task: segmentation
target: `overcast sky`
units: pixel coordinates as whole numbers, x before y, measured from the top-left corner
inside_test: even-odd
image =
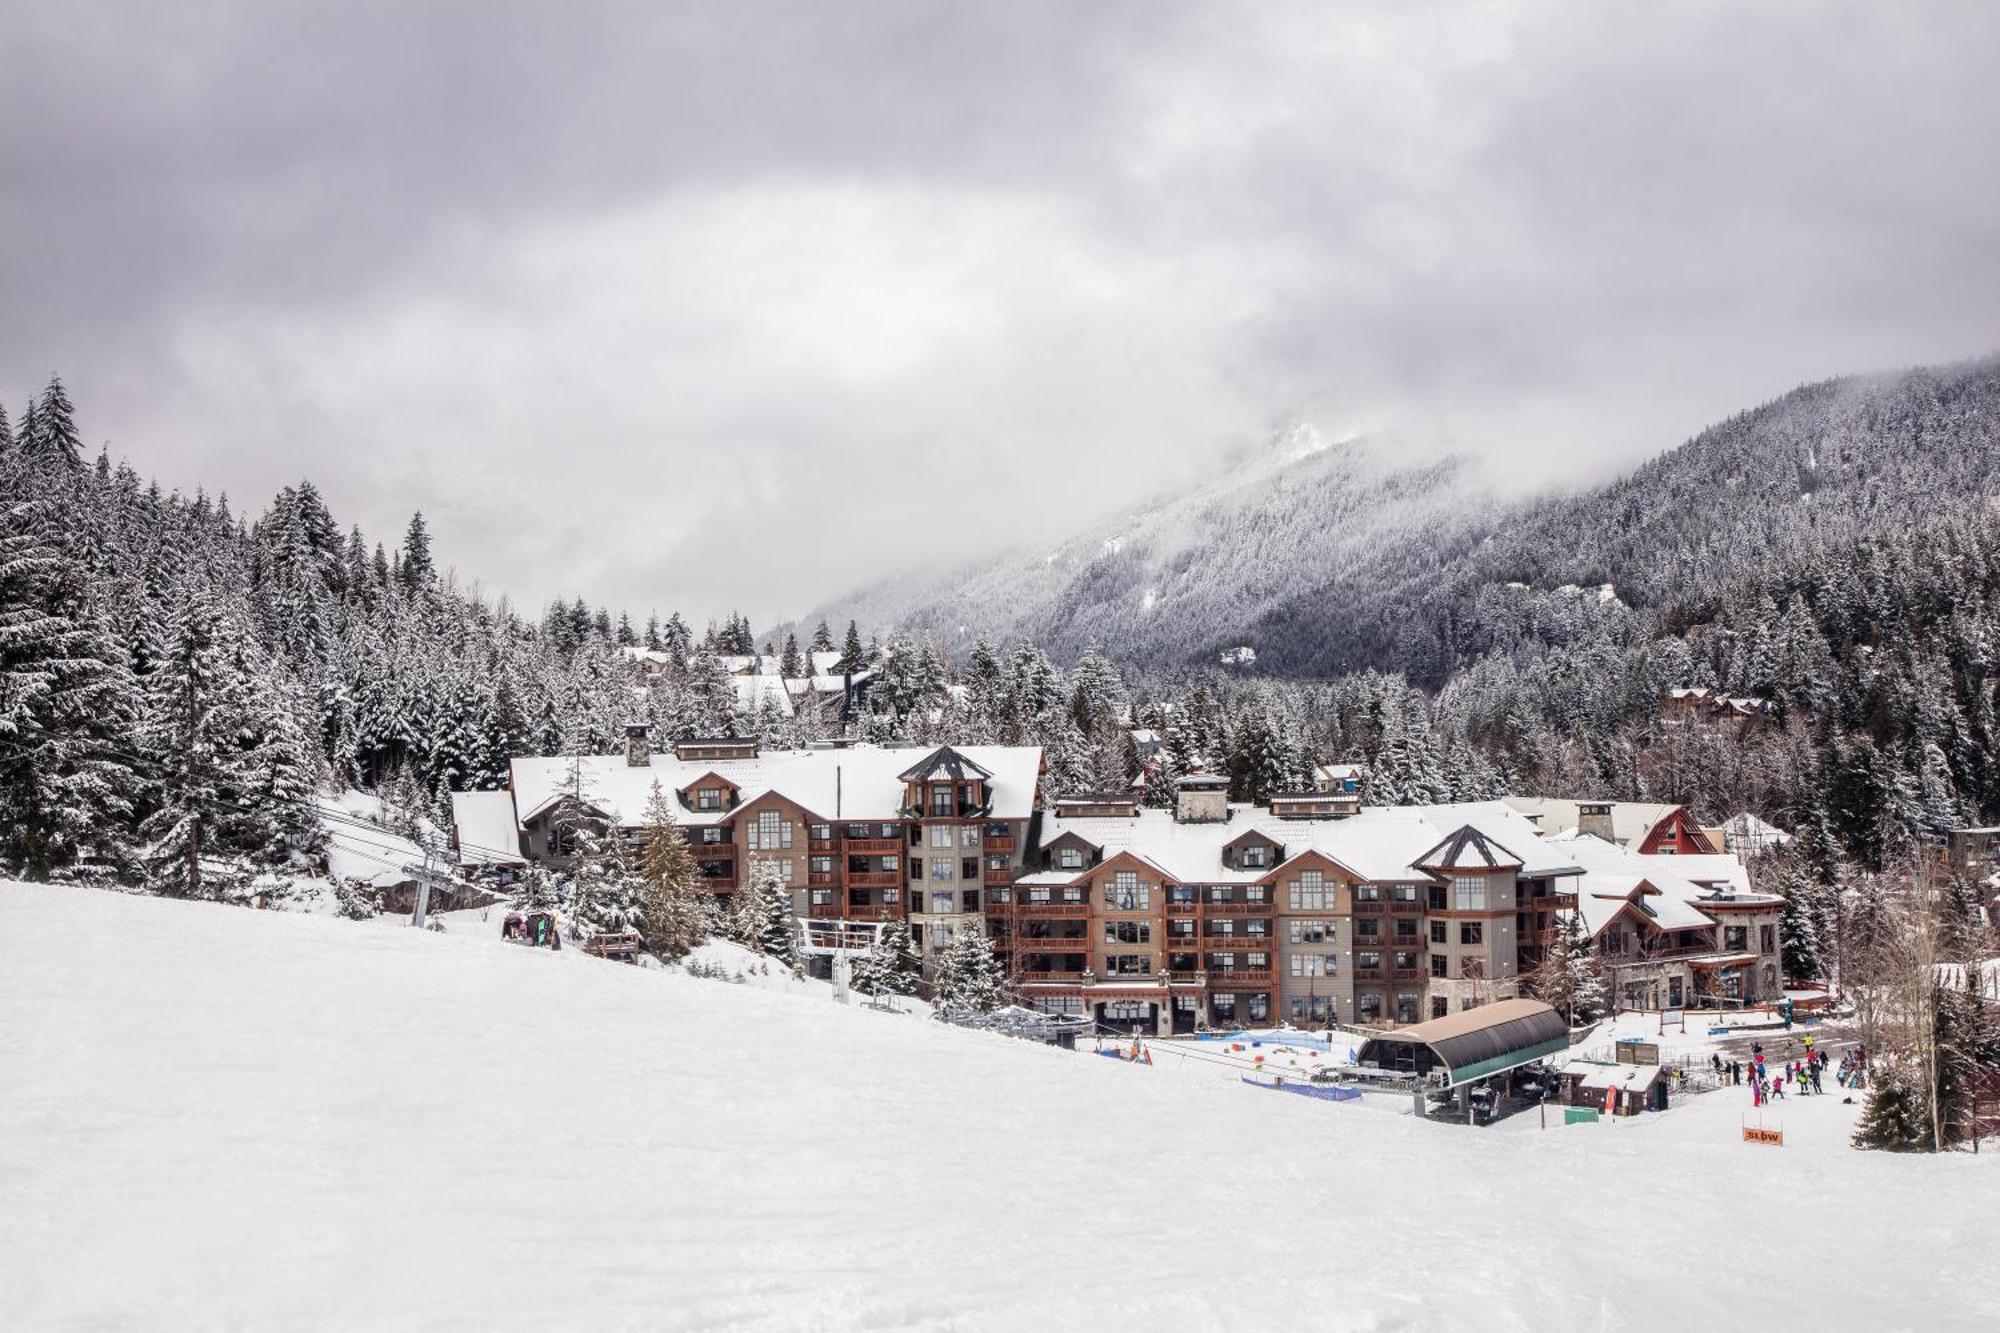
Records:
[[[1604,475],[1803,380],[2000,349],[2000,4],[1185,5],[1092,3],[331,4],[0,2],[0,398],[13,415],[54,369],[69,383],[86,436],[172,487],[222,489],[252,511],[288,480],[316,479],[341,520],[390,538],[421,507],[446,563],[529,606],[562,593],[625,606],[791,615],[864,579],[1065,532],[1074,522],[1212,466],[1222,451],[1301,419],[1332,435],[1375,429],[1495,458],[1511,478]]]

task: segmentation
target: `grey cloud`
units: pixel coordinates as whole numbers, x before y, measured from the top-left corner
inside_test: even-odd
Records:
[[[391,536],[410,507],[434,514],[445,554],[525,602],[572,591],[627,604],[782,613],[919,559],[940,530],[961,550],[1060,535],[1075,518],[1137,497],[1296,415],[1329,429],[1388,428],[1491,455],[1522,481],[1617,468],[1803,378],[1978,353],[1999,344],[2000,86],[1987,69],[2000,29],[1993,6],[1375,6],[907,4],[11,6],[0,24],[0,394],[9,404],[59,366],[90,430],[172,485],[226,487],[249,505],[297,474],[315,475],[343,514]]]

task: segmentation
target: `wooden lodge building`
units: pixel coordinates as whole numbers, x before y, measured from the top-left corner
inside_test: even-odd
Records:
[[[567,858],[558,812],[574,800],[636,841],[655,785],[667,798],[712,890],[726,902],[759,861],[776,866],[802,920],[907,923],[922,952],[933,956],[961,930],[986,933],[1024,1004],[1157,1034],[1266,1025],[1410,1026],[1511,997],[1572,915],[1598,944],[1615,1000],[1633,1007],[1752,1002],[1778,993],[1776,927],[1782,901],[1750,892],[1741,862],[1712,851],[1680,807],[1640,808],[1626,820],[1627,847],[1567,824],[1554,836],[1541,824],[1564,803],[1504,801],[1413,807],[1362,807],[1346,772],[1323,770],[1313,791],[1277,793],[1261,806],[1230,802],[1224,777],[1200,774],[1178,780],[1173,809],[1143,808],[1130,790],[1042,800],[1040,748],[832,746],[766,753],[750,739],[695,739],[654,754],[643,728],[632,728],[624,755],[514,759],[509,790],[453,797],[460,863],[502,870]]]

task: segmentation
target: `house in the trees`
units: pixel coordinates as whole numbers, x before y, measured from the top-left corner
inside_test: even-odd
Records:
[[[1946,860],[1951,869],[1967,872],[1985,873],[2000,865],[2000,827],[1987,826],[1983,827],[1967,827],[1952,829],[1947,833]]]
[[[1707,724],[1736,726],[1769,716],[1772,710],[1768,700],[1746,696],[1732,696],[1704,687],[1678,687],[1670,690],[1661,700],[1662,719],[1669,725]]]

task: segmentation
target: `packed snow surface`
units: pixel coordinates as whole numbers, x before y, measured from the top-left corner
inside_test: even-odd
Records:
[[[2000,1322],[2000,1279],[1990,1225],[2000,1157],[1861,1155],[1842,1146],[1855,1109],[1831,1096],[1786,1107],[1787,1147],[1743,1144],[1744,1107],[1718,1092],[1647,1119],[1541,1131],[1525,1116],[1488,1132],[1416,1121],[1376,1105],[1320,1102],[835,1004],[822,993],[788,993],[508,945],[458,918],[445,933],[81,890],[0,885],[0,1212],[0,1328],[799,1329],[1733,1328],[1802,1303],[1812,1329],[1990,1329]]]

